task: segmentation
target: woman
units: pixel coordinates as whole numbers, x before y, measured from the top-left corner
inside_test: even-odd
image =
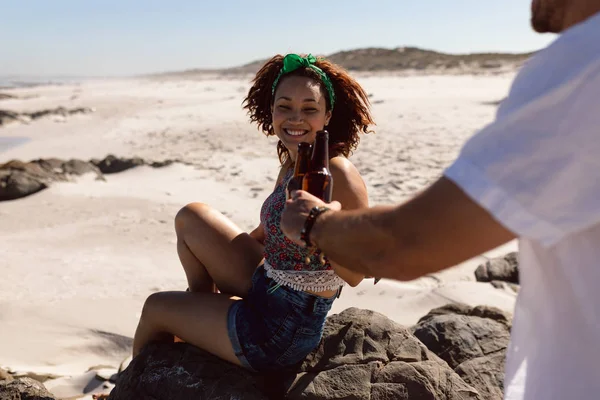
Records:
[[[369,206],[366,188],[357,170],[347,157],[359,142],[359,132],[366,132],[372,123],[367,94],[345,71],[327,60],[290,54],[284,57],[277,55],[267,62],[257,74],[246,98],[244,107],[267,136],[276,135],[279,139],[277,150],[281,166],[274,191],[265,201],[261,209],[259,226],[248,235],[219,212],[205,204],[197,203],[189,204],[179,211],[175,219],[175,226],[178,239],[177,250],[188,280],[189,292],[155,292],[146,300],[134,339],[133,356],[137,355],[145,344],[158,340],[173,341],[175,337],[205,350],[225,360],[254,371],[285,368],[299,363],[319,344],[326,316],[344,283],[355,286],[365,277],[339,266],[320,262],[319,253],[295,244],[283,235],[279,227],[280,219],[285,202],[285,187],[292,174],[299,142],[314,142],[317,130],[329,130],[330,168],[334,180],[333,199],[339,201],[346,210]]]

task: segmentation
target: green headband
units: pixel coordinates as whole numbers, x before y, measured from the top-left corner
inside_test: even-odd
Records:
[[[283,60],[283,67],[280,71],[272,86],[272,95],[274,95],[276,87],[281,77],[286,74],[294,71],[302,67],[310,68],[316,72],[320,77],[325,86],[328,93],[332,110],[335,102],[335,95],[331,81],[325,72],[315,65],[317,59],[311,54],[305,57],[302,57],[296,54],[287,54]]]

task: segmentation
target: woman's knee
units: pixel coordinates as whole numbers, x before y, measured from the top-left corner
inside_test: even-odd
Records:
[[[143,305],[140,319],[146,323],[154,326],[162,320],[161,314],[163,313],[166,308],[165,305],[165,299],[166,293],[160,292],[156,292],[148,296]]]
[[[175,217],[175,228],[177,232],[182,230],[191,223],[197,223],[205,218],[213,210],[210,206],[204,203],[194,202],[195,203],[190,203],[185,206],[178,211]]]

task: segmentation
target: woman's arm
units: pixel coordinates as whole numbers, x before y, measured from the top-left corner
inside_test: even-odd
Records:
[[[264,227],[262,221],[256,228],[249,233],[249,235],[256,240],[261,244],[264,245],[265,237]],[[284,177],[286,172],[291,166],[291,161],[288,159],[282,166],[279,172],[278,176],[276,180],[275,187],[279,184]]]
[[[351,210],[355,209],[368,208],[368,196],[365,184],[355,166],[349,160],[344,157],[334,157],[330,162],[330,169],[333,179],[333,188],[332,199],[340,202],[343,210]],[[337,275],[353,287],[358,285],[364,279],[365,275],[359,272],[353,271],[339,264],[330,261]]]
[[[249,237],[250,236],[256,240],[261,244],[264,245],[265,235],[264,228],[262,223],[260,223],[256,228],[249,233]]]

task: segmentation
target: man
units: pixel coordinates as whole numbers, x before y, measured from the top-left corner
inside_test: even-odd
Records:
[[[287,204],[282,219],[282,229],[288,237],[303,245],[306,241],[318,247],[334,261],[368,275],[408,280],[452,266],[513,239],[519,237],[521,289],[515,307],[511,343],[507,355],[504,398],[511,400],[571,400],[600,398],[600,344],[600,150],[600,0],[534,0],[532,7],[532,25],[536,31],[562,33],[555,42],[532,58],[516,77],[508,97],[499,108],[496,119],[467,142],[457,160],[445,171],[444,176],[410,201],[397,206],[379,206],[359,211],[340,211],[340,203],[325,204],[303,191],[295,192]],[[327,206],[331,210],[319,212],[308,213],[315,206]]]

